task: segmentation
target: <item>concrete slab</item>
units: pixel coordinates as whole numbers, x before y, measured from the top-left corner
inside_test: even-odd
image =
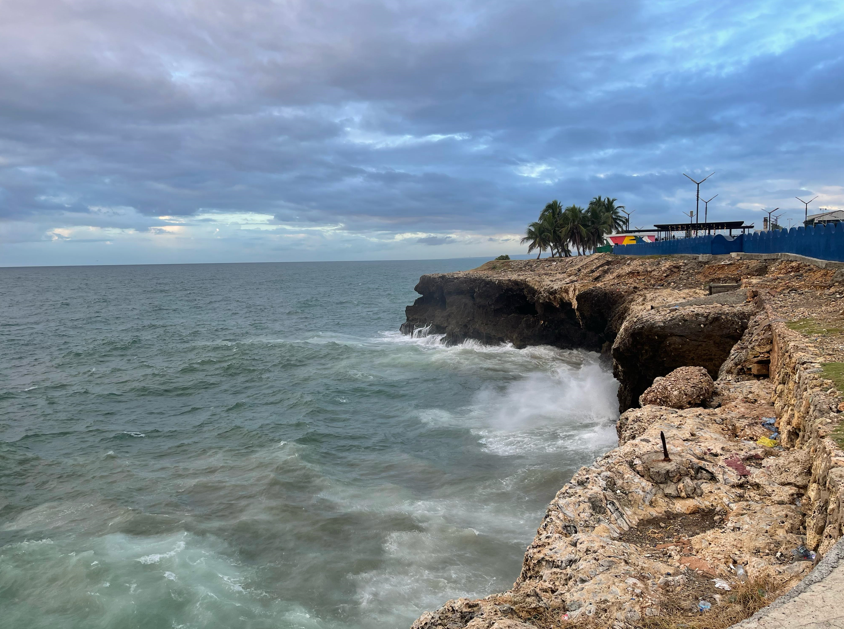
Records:
[[[788,593],[750,618],[732,627],[735,629],[844,629],[844,538],[842,538],[805,579]]]

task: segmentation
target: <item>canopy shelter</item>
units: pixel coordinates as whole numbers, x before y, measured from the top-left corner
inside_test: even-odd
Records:
[[[672,232],[682,232],[688,234],[692,233],[697,234],[708,234],[720,231],[727,231],[731,237],[733,234],[733,230],[741,230],[742,234],[749,230],[753,229],[755,225],[746,225],[741,221],[721,221],[719,222],[681,223],[657,224],[655,226],[659,239],[664,239],[671,238]]]

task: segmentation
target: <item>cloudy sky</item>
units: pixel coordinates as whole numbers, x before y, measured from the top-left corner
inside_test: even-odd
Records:
[[[716,173],[701,189],[713,219],[744,219],[761,225],[762,209],[780,206],[798,223],[803,207],[792,197],[821,195],[812,207],[844,207],[844,2],[826,1],[545,0],[0,0],[0,265],[435,258],[521,253],[518,236],[548,200],[585,205],[594,195],[611,195],[633,212],[634,227],[677,219],[694,206],[695,188],[682,176]]]

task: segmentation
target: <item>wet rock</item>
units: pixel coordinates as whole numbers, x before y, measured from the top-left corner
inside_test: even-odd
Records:
[[[682,409],[701,405],[712,397],[714,390],[714,382],[705,368],[687,366],[676,369],[664,377],[656,378],[653,383],[640,397],[641,406],[654,405]]]

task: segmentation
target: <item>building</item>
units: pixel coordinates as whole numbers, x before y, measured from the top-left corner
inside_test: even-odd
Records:
[[[832,223],[839,223],[844,222],[844,210],[832,210],[822,209],[823,211],[817,214],[809,215],[807,219],[803,224],[807,226],[812,225],[824,225]]]

